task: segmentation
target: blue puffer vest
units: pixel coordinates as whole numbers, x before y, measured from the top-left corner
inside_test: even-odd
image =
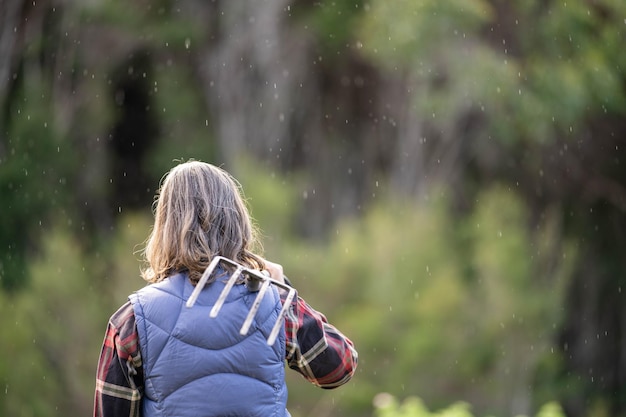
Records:
[[[193,417],[226,416],[289,416],[286,406],[287,390],[284,378],[285,334],[281,331],[274,346],[267,346],[266,340],[278,316],[281,306],[279,295],[273,286],[266,294],[248,334],[241,337],[239,330],[256,296],[241,285],[234,286],[216,318],[210,318],[209,313],[224,286],[225,279],[219,278],[203,290],[192,309],[184,305],[194,288],[184,274],[177,274],[159,283],[148,286],[129,296],[134,309],[143,363],[145,386],[143,405],[143,416]]]

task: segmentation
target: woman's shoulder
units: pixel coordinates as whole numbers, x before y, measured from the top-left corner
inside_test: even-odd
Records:
[[[109,320],[110,324],[119,330],[124,328],[133,327],[135,324],[135,316],[133,306],[129,299],[113,314]]]

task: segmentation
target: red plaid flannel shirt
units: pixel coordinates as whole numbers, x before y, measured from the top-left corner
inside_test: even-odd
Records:
[[[316,311],[299,296],[292,301],[292,306],[285,317],[286,347],[286,361],[289,367],[297,371],[313,384],[326,389],[336,388],[348,382],[356,371],[358,355],[351,340],[330,324],[322,313]],[[141,413],[141,402],[143,390],[143,372],[138,337],[132,305],[128,301],[110,318],[106,331],[97,370],[94,404],[94,417],[139,417]],[[281,301],[285,300],[286,292],[281,291]]]

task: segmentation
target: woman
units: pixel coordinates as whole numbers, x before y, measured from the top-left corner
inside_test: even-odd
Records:
[[[357,365],[357,354],[352,342],[298,296],[294,300],[285,318],[285,330],[271,347],[267,345],[266,339],[287,294],[271,286],[255,319],[255,324],[245,337],[238,332],[255,296],[242,284],[233,286],[218,318],[209,318],[208,312],[224,286],[228,271],[221,270],[209,280],[193,308],[186,308],[185,303],[214,255],[229,258],[248,268],[267,271],[274,280],[285,282],[281,265],[267,261],[254,253],[255,232],[238,184],[226,171],[206,163],[191,161],[177,165],[167,174],[158,194],[154,226],[144,251],[146,266],[141,275],[150,284],[131,295],[126,303],[109,320],[97,369],[94,409],[94,417],[145,416],[289,416],[286,406],[287,390],[284,378],[284,362],[317,386],[330,389],[343,385],[353,376]]]

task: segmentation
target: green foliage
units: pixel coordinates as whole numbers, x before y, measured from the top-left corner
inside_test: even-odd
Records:
[[[0,351],[7,360],[0,361],[0,415],[20,417],[40,416],[87,415],[91,413],[94,389],[96,365],[108,317],[123,303],[130,292],[141,287],[144,283],[139,277],[138,261],[133,254],[148,232],[148,220],[140,216],[127,216],[122,219],[115,239],[109,242],[106,251],[87,256],[81,252],[76,240],[65,225],[46,230],[43,240],[41,257],[36,261],[31,261],[28,267],[32,280],[27,290],[12,294],[0,292]]]
[[[297,188],[298,180],[295,175],[288,180],[279,176],[276,172],[254,160],[243,152],[235,162],[235,166],[231,171],[240,183],[250,212],[258,229],[259,235],[264,251],[267,251],[268,256],[276,256],[278,251],[295,243],[293,233],[293,226],[292,222],[297,208]]]
[[[494,15],[489,3],[483,0],[475,0],[467,1],[459,0],[442,2],[434,0],[421,0],[417,1],[404,0],[392,2],[376,1],[370,2],[358,28],[357,37],[362,43],[365,52],[378,62],[390,68],[416,63],[420,72],[425,68],[433,68],[436,63],[432,63],[433,67],[429,67],[428,58],[435,53],[444,55],[456,49],[466,36],[478,29]]]
[[[80,5],[82,19],[88,21],[95,21],[114,26],[131,35],[135,39],[140,39],[148,45],[170,47],[174,50],[188,50],[190,45],[204,34],[202,26],[194,24],[183,17],[173,1],[163,0],[134,4],[119,0],[110,0],[104,2],[86,3]]]
[[[156,181],[178,161],[192,158],[205,161],[214,161],[216,152],[213,139],[214,127],[205,103],[204,91],[197,86],[199,82],[190,63],[195,55],[197,43],[210,31],[216,29],[180,11],[180,5],[168,0],[153,1],[138,5],[122,1],[115,0],[102,2],[79,5],[81,19],[86,22],[94,22],[128,40],[130,57],[139,51],[147,57],[147,73],[142,76],[147,79],[150,107],[145,110],[155,118],[157,140],[147,153],[144,172]],[[112,65],[122,63],[119,67],[104,69],[110,73],[129,71],[127,57],[121,56],[116,60],[111,60]],[[107,108],[97,110],[98,114],[107,114],[116,108],[111,101],[102,100]],[[110,88],[110,79],[108,86],[98,85],[90,86],[90,90],[106,87]],[[111,128],[111,120],[107,119],[103,131]],[[102,95],[113,96],[109,90]]]
[[[209,162],[213,160],[215,155],[214,143],[211,139],[213,125],[207,117],[207,111],[200,91],[195,84],[196,81],[190,72],[190,68],[170,63],[156,66],[154,77],[154,86],[152,94],[160,129],[160,139],[156,147],[150,150],[147,164],[153,177],[158,178],[174,166],[174,159],[181,160],[195,159]]]
[[[375,414],[376,417],[473,417],[468,404],[461,402],[455,403],[441,410],[434,412],[428,410],[420,398],[416,397],[408,397],[402,403],[398,403],[397,399],[392,395],[385,393],[381,393],[374,398]],[[535,417],[566,417],[559,404],[554,402],[550,402],[542,406]]]
[[[312,8],[303,10],[298,9],[306,7],[296,5],[295,14],[306,21],[316,33],[316,37],[321,47],[328,55],[328,57],[332,59],[334,55],[338,54],[352,42],[354,27],[358,17],[367,7],[362,0],[340,1],[322,0],[324,1],[314,2]]]
[[[584,2],[560,2],[547,5],[535,1],[515,2],[507,6],[508,19],[516,25],[511,31],[493,28],[497,17],[489,2],[479,1],[438,2],[428,0],[392,3],[381,0],[372,2],[368,13],[364,14],[355,31],[363,46],[363,54],[378,64],[394,70],[405,69],[409,72],[418,112],[436,131],[449,129],[470,112],[480,114],[486,121],[482,134],[507,143],[522,141],[545,142],[553,140],[556,135],[568,135],[582,126],[591,116],[612,112],[626,114],[626,101],[622,93],[621,83],[626,73],[626,66],[618,45],[624,45],[623,24],[624,6],[613,1],[599,2],[593,7]],[[493,39],[484,41],[484,32],[492,32]]]
[[[497,186],[480,193],[471,215],[454,219],[443,195],[434,193],[425,204],[388,199],[367,211],[363,218],[342,221],[323,246],[287,237],[295,202],[275,197],[294,195],[297,182],[276,178],[255,164],[247,164],[249,171],[242,177],[253,211],[264,229],[265,241],[271,241],[269,256],[281,262],[302,296],[354,340],[360,353],[359,371],[354,381],[337,393],[311,392],[309,385],[290,375],[290,399],[301,408],[312,409],[316,403],[331,401],[339,407],[352,407],[343,415],[358,415],[368,410],[373,395],[383,390],[398,396],[407,391],[418,392],[431,403],[442,405],[454,397],[472,397],[480,410],[499,412],[506,409],[510,395],[526,395],[539,363],[554,357],[554,332],[561,320],[561,302],[576,253],[559,235],[559,219],[556,213],[546,213],[545,220],[531,233],[526,205],[513,191]]]
[[[9,108],[8,121],[6,125],[6,142],[0,144],[0,199],[2,203],[2,214],[0,218],[0,242],[4,242],[0,248],[0,286],[5,290],[14,290],[24,287],[28,281],[27,266],[28,259],[37,251],[36,239],[42,227],[47,224],[51,211],[60,211],[69,218],[70,214],[65,211],[70,195],[71,177],[70,173],[75,165],[75,152],[65,139],[58,133],[53,112],[53,105],[42,80],[35,74],[26,71],[23,82],[16,92],[17,98]]]
[[[45,235],[41,260],[30,264],[29,269],[32,279],[29,289],[14,295],[1,294],[1,329],[4,334],[0,342],[0,351],[12,360],[4,361],[0,373],[0,380],[5,392],[0,398],[0,414],[16,416],[46,416],[79,413],[84,415],[90,411],[87,407],[93,394],[89,389],[93,384],[94,364],[97,359],[97,345],[101,342],[103,333],[96,324],[102,307],[98,291],[89,279],[90,270],[88,262],[81,258],[79,250],[68,234],[57,230]],[[100,323],[106,322],[100,317]]]

